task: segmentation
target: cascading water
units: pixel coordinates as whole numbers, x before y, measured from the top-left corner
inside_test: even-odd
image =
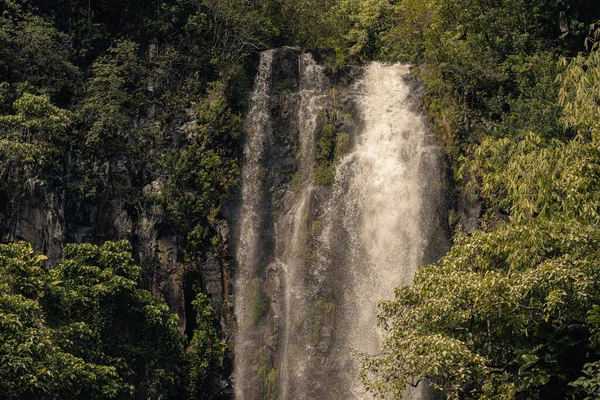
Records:
[[[253,318],[254,311],[248,299],[257,295],[259,281],[255,280],[260,262],[262,213],[262,195],[263,175],[260,162],[265,158],[265,151],[271,136],[270,101],[272,67],[274,50],[262,52],[254,89],[250,97],[250,107],[246,123],[246,136],[241,182],[242,207],[241,207],[238,239],[236,257],[238,265],[235,287],[235,304],[237,323],[235,346],[235,386],[236,398],[244,398],[245,388],[254,388],[256,371],[250,369],[248,361],[254,357],[260,332],[255,329]]]
[[[443,230],[439,228],[439,212],[434,205],[441,196],[437,147],[433,147],[422,116],[411,109],[410,97],[411,89],[405,81],[409,71],[407,66],[373,63],[365,69],[364,77],[357,84],[357,106],[363,124],[353,151],[343,159],[336,171],[332,198],[326,210],[326,226],[320,239],[321,256],[318,274],[330,269],[333,280],[323,285],[336,284],[333,296],[336,306],[335,339],[331,353],[336,359],[330,365],[336,371],[331,375],[336,384],[332,390],[325,386],[320,398],[342,399],[370,397],[357,382],[355,362],[348,353],[350,349],[363,353],[374,354],[378,351],[381,339],[377,331],[377,301],[391,298],[395,287],[410,284],[417,265],[437,259],[443,250]]]
[[[297,91],[290,94],[273,85],[273,56],[281,62],[285,55],[270,51],[262,54],[246,125],[247,136],[242,173],[242,199],[236,257],[238,264],[236,283],[236,304],[237,326],[235,352],[235,375],[236,397],[240,399],[274,398],[278,393],[281,398],[289,392],[290,371],[297,370],[288,362],[293,358],[289,355],[295,322],[305,308],[302,252],[302,237],[305,230],[305,217],[312,191],[314,142],[317,116],[325,103],[328,83],[323,71],[310,54],[301,54],[297,59]],[[293,128],[297,137],[297,171],[298,191],[289,190],[282,202],[284,206],[280,216],[275,216],[271,209],[279,174],[267,171],[268,158],[281,157],[273,128],[273,108],[281,107],[285,98],[288,103],[296,106]]]
[[[442,195],[439,153],[420,113],[414,109],[407,66],[374,63],[365,68],[361,79],[346,91],[346,98],[353,106],[352,146],[347,154],[336,162],[332,185],[315,184],[315,141],[319,140],[323,114],[336,100],[329,95],[329,81],[309,54],[296,55],[296,91],[291,94],[275,93],[274,66],[282,56],[271,51],[262,54],[247,121],[247,136],[242,174],[242,201],[236,241],[237,249],[235,377],[236,399],[371,399],[356,379],[357,364],[351,350],[363,353],[377,353],[381,338],[377,330],[377,301],[393,297],[394,287],[410,283],[417,265],[437,260],[447,247],[442,221]],[[287,119],[293,120],[282,133],[284,137],[296,137],[293,168],[286,168],[276,142],[273,126],[280,126],[285,107],[296,109]],[[274,99],[285,98],[288,106],[274,107]]]
[[[286,251],[283,256],[285,268],[285,295],[286,299],[285,326],[282,333],[280,399],[295,399],[296,388],[304,386],[306,359],[295,353],[299,350],[303,350],[298,340],[302,322],[307,318],[306,284],[303,252],[308,208],[314,188],[313,184],[315,135],[318,113],[322,110],[325,103],[328,83],[322,68],[318,65],[310,54],[302,54],[299,58],[300,103],[298,107],[298,118],[300,149],[299,177],[301,181],[300,192],[295,206],[290,214],[292,218],[290,233],[291,238],[279,238],[287,242]]]

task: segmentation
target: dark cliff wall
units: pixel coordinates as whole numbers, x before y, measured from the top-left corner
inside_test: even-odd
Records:
[[[161,180],[154,180],[141,187],[132,184],[132,172],[123,167],[123,160],[116,160],[112,166],[111,181],[107,182],[105,192],[93,199],[87,199],[67,196],[61,188],[42,180],[31,180],[29,192],[20,207],[11,215],[10,223],[5,224],[1,233],[2,242],[20,240],[31,242],[35,250],[47,255],[51,264],[57,264],[62,258],[62,252],[65,244],[86,242],[101,243],[107,240],[127,240],[132,243],[134,258],[143,270],[143,286],[158,296],[164,297],[172,309],[180,318],[180,330],[190,333],[194,321],[188,315],[193,294],[192,285],[198,282],[204,292],[212,297],[214,307],[226,322],[229,310],[228,265],[223,256],[226,252],[229,234],[227,222],[223,219],[214,219],[210,228],[217,240],[194,254],[198,274],[189,272],[184,259],[185,232],[166,224],[163,208],[151,199],[161,191]],[[132,204],[131,196],[116,190],[124,184],[139,191],[139,201]]]

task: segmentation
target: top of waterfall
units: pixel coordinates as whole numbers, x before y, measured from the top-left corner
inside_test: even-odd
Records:
[[[303,53],[299,56],[300,82],[301,88],[305,90],[324,90],[328,88],[330,84],[324,72],[324,67],[318,64],[311,53]]]

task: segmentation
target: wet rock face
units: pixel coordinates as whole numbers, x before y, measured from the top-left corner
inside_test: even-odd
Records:
[[[283,233],[294,229],[289,216],[293,215],[300,195],[289,190],[294,185],[293,178],[300,167],[301,130],[299,112],[303,100],[302,95],[300,52],[288,47],[263,53],[253,92],[250,97],[251,103],[246,121],[246,133],[240,191],[235,205],[231,207],[230,221],[233,225],[232,234],[234,246],[230,247],[230,257],[235,263],[235,344],[234,348],[236,364],[235,384],[236,398],[272,397],[276,395],[283,326],[285,326],[285,272],[281,261],[291,249]]]
[[[312,55],[286,48],[263,52],[246,123],[246,140],[240,189],[235,205],[227,208],[228,219],[233,224],[231,256],[235,264],[235,382],[236,398],[244,399],[265,398],[293,398],[298,389],[293,388],[307,382],[296,379],[297,363],[325,364],[334,334],[335,306],[331,302],[317,299],[314,293],[305,293],[304,288],[312,279],[304,262],[316,255],[314,235],[318,232],[318,221],[332,189],[315,183],[316,153],[321,132],[329,124],[330,134],[344,131],[348,142],[353,140],[354,123],[351,117],[337,117],[335,113],[350,115],[354,113],[354,100],[348,90],[330,91],[332,77],[327,75],[323,67],[318,65]],[[335,138],[331,137],[320,146],[331,146]],[[333,147],[322,157],[333,157]]]
[[[286,87],[286,85],[292,84],[297,88],[299,81],[299,76],[298,72],[299,68],[299,61],[298,57],[300,53],[298,50],[291,48],[284,48],[286,47],[276,50],[273,56],[272,71],[273,95],[276,95],[281,89]]]

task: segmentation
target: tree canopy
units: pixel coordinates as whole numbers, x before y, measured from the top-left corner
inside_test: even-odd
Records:
[[[197,312],[197,326],[190,344],[186,349],[187,338],[178,331],[177,316],[171,313],[166,303],[140,287],[141,268],[133,264],[130,245],[126,242],[107,242],[100,247],[88,244],[67,246],[65,260],[51,271],[45,267],[47,257],[35,253],[28,243],[0,245],[0,374],[0,387],[5,398],[16,399],[92,398],[96,399],[163,398],[206,398],[219,391],[213,387],[222,365],[225,345],[220,341],[214,326],[215,316],[206,297],[200,294],[195,304]]]

